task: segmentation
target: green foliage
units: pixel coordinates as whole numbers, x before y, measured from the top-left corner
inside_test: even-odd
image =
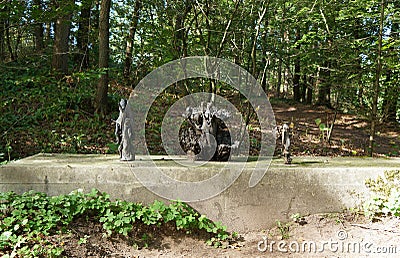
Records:
[[[365,214],[369,217],[386,216],[400,216],[400,170],[392,170],[390,171],[385,171],[383,176],[380,176],[376,179],[367,179],[365,183],[367,187],[371,192],[371,196],[363,205],[364,210]]]
[[[197,212],[187,204],[177,201],[167,205],[159,200],[148,206],[138,203],[117,200],[111,201],[109,195],[93,189],[90,193],[85,194],[80,191],[74,191],[69,194],[50,197],[43,193],[29,192],[19,195],[12,192],[0,193],[0,250],[11,256],[17,254],[24,257],[46,256],[53,257],[61,255],[62,247],[50,242],[47,237],[56,234],[60,234],[67,231],[71,222],[80,217],[93,218],[101,223],[105,231],[105,236],[116,234],[128,235],[137,227],[141,225],[153,225],[159,227],[173,221],[177,230],[183,230],[189,234],[197,230],[208,232],[211,238],[206,242],[215,246],[220,246],[222,242],[228,239],[230,235],[220,223],[215,223]],[[78,241],[80,245],[86,243],[89,237],[85,236]],[[141,240],[146,242],[150,236],[145,233]]]
[[[24,155],[41,152],[92,153],[102,151],[98,145],[104,147],[112,136],[113,129],[110,121],[111,117],[117,117],[117,110],[104,120],[100,120],[97,116],[92,115],[94,110],[92,102],[95,87],[94,83],[104,71],[94,70],[75,73],[60,80],[57,80],[45,71],[39,69],[34,71],[28,68],[22,72],[18,70],[3,70],[0,66],[0,71],[4,72],[0,80],[3,87],[0,96],[3,103],[0,107],[0,112],[4,115],[0,116],[0,153],[3,153],[1,160],[8,160],[20,157]],[[120,96],[115,92],[109,104],[115,106]],[[110,149],[105,147],[104,151]]]
[[[319,94],[324,87],[330,91],[326,97],[341,99],[337,106],[344,111],[370,117],[377,63],[377,41],[379,37],[380,2],[369,0],[330,2],[308,0],[302,1],[206,1],[142,1],[140,10],[135,18],[133,7],[138,0],[114,1],[110,15],[110,70],[110,106],[114,111],[123,87],[129,90],[151,71],[168,62],[181,57],[207,55],[220,57],[232,61],[250,71],[263,85],[269,96],[291,98],[295,84]],[[1,35],[4,41],[0,48],[0,84],[2,88],[0,95],[0,129],[3,133],[0,138],[0,161],[16,158],[41,151],[82,153],[93,152],[117,152],[114,145],[107,146],[110,137],[106,131],[111,131],[108,124],[92,115],[95,84],[105,71],[97,69],[99,10],[96,1],[41,1],[41,6],[38,2],[10,0],[1,3],[0,24],[4,29]],[[390,1],[385,4],[384,17],[383,46],[381,55],[382,67],[377,118],[392,118],[400,115],[399,82],[399,25],[399,7],[397,1]],[[66,39],[69,50],[68,74],[61,79],[51,71],[54,46],[54,33],[53,20],[65,14],[72,14],[70,36]],[[148,118],[152,125],[149,146],[151,153],[162,153],[159,134],[161,123],[159,110],[151,109]],[[174,95],[181,97],[188,93],[210,91],[209,80],[173,84],[170,88]],[[126,55],[127,37],[133,30],[131,77],[127,78],[122,77]],[[232,91],[227,84],[217,83],[214,90],[221,95],[231,97]],[[37,30],[40,26],[44,31],[42,52],[36,49]],[[89,67],[83,67],[82,52],[87,52],[89,59]],[[328,133],[329,123],[318,125],[323,135]],[[83,25],[85,20],[90,20],[90,30]],[[87,50],[82,49],[83,42],[89,46]],[[165,110],[169,97],[161,106]],[[7,142],[12,148],[11,152],[6,149]],[[310,94],[310,100],[317,99]],[[252,146],[257,146],[257,142],[252,142]],[[389,155],[399,155],[397,151]]]
[[[283,223],[278,220],[279,221],[276,221],[277,226],[279,231],[280,231],[281,237],[282,240],[287,239],[290,237],[289,231],[290,227],[289,229],[289,223]]]
[[[322,141],[327,141],[328,138],[331,133],[331,129],[324,123],[321,122],[323,121],[319,118],[318,117],[315,121],[315,122],[318,127],[320,131],[320,137]]]

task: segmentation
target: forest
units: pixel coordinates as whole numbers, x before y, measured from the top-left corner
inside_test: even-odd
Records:
[[[161,65],[180,58],[192,56],[211,56],[226,59],[246,69],[257,79],[273,103],[285,103],[293,106],[306,105],[312,109],[324,108],[327,112],[354,115],[367,124],[363,155],[373,155],[375,139],[380,133],[379,128],[391,126],[398,134],[392,145],[398,149],[390,155],[399,156],[400,86],[400,1],[396,0],[329,0],[125,0],[0,0],[0,69],[1,75],[0,160],[10,160],[41,152],[100,153],[116,153],[111,119],[116,119],[119,99],[127,96],[144,76]],[[158,102],[149,118],[150,149],[154,153],[161,153],[159,129],[162,118],[158,115],[165,105],[170,105],[178,98],[194,92],[211,92],[226,96],[237,93],[228,84],[198,79],[171,85]],[[323,114],[316,121],[318,126],[325,118]],[[349,154],[361,154],[350,150]]]

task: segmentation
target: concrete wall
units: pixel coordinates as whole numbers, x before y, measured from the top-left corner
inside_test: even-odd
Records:
[[[277,220],[284,221],[289,220],[292,214],[297,213],[304,215],[325,212],[336,212],[352,207],[360,202],[360,197],[367,194],[364,182],[366,178],[373,178],[389,169],[400,169],[400,159],[322,158],[294,158],[294,164],[289,166],[283,165],[281,160],[274,160],[268,171],[259,184],[252,188],[247,187],[252,170],[248,166],[231,187],[218,196],[207,200],[190,203],[194,208],[214,220],[220,221],[230,229],[241,232],[261,230],[275,224]],[[0,191],[13,191],[20,193],[30,190],[40,191],[52,195],[65,194],[79,188],[89,191],[94,188],[107,192],[114,198],[146,203],[164,199],[147,190],[135,177],[133,171],[146,169],[144,162],[138,161],[126,163],[118,161],[117,156],[93,155],[73,155],[39,154],[0,167]],[[156,163],[167,174],[178,179],[190,181],[201,180],[212,175],[213,171],[210,167],[182,168],[175,166],[172,161],[161,160]]]

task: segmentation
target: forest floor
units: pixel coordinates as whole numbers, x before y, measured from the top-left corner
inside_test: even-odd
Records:
[[[61,245],[65,250],[63,254],[67,257],[211,257],[397,257],[400,253],[400,218],[385,218],[379,221],[372,223],[356,213],[345,212],[334,214],[316,214],[303,217],[296,222],[282,223],[278,226],[267,228],[261,231],[239,234],[237,241],[232,242],[221,248],[217,248],[206,245],[204,236],[198,235],[190,235],[177,231],[173,227],[151,230],[147,229],[146,234],[140,235],[140,230],[135,230],[135,236],[124,237],[114,236],[104,239],[101,225],[95,223],[83,221],[74,223],[71,227],[71,233],[55,237],[51,241]]]
[[[115,120],[118,116],[117,104],[122,96],[128,96],[132,90],[113,82],[110,92],[110,106],[113,110],[104,120],[94,116],[90,98],[93,94],[90,90],[83,87],[78,89],[66,87],[60,89],[60,94],[49,86],[39,89],[33,88],[29,94],[29,98],[21,97],[11,88],[3,93],[0,97],[5,99],[5,104],[0,107],[0,112],[3,114],[1,128],[5,130],[0,138],[0,161],[10,159],[18,159],[41,152],[84,153],[117,153],[114,133],[115,127],[111,120]],[[325,132],[320,130],[316,120],[330,127],[334,118],[334,110],[323,107],[296,103],[290,100],[270,98],[277,126],[287,123],[292,125],[291,149],[294,156],[314,155],[321,156],[364,156],[368,154],[369,136],[369,123],[368,119],[356,114],[337,113],[331,138],[327,143]],[[170,106],[179,98],[170,92],[157,98],[150,110],[146,134],[147,145],[151,154],[166,154],[161,143],[160,129],[166,110],[165,106]],[[400,156],[400,123],[395,121],[391,123],[378,123],[374,152],[374,156]],[[260,131],[253,115],[250,130],[250,155],[257,155],[260,141]],[[246,106],[233,94],[229,100],[240,110],[247,110]],[[47,100],[54,97],[58,99],[59,104],[55,104]],[[279,139],[277,139],[277,148],[276,155],[280,153]]]
[[[326,137],[317,125],[315,120],[319,119],[329,128],[335,116],[333,110],[326,108],[300,104],[291,104],[283,102],[272,103],[277,125],[284,123],[293,124],[291,143],[291,148],[294,155],[299,155],[346,156],[364,156],[368,154],[369,138],[369,120],[363,119],[356,115],[337,113],[330,142],[325,141]],[[378,126],[375,142],[374,151],[376,156],[400,156],[400,123],[383,123]]]

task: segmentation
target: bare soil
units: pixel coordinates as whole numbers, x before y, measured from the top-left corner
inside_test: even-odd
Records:
[[[203,234],[186,235],[182,232],[176,231],[172,225],[162,228],[140,228],[128,237],[112,236],[108,238],[104,237],[101,225],[91,222],[80,221],[72,225],[70,233],[55,237],[51,240],[64,247],[64,257],[400,257],[400,220],[396,218],[384,218],[373,223],[357,213],[344,212],[336,214],[316,214],[302,217],[295,221],[288,223],[282,223],[279,227],[267,228],[263,231],[240,234],[236,241],[228,243],[222,248],[216,248],[206,245],[205,240],[207,236]]]

